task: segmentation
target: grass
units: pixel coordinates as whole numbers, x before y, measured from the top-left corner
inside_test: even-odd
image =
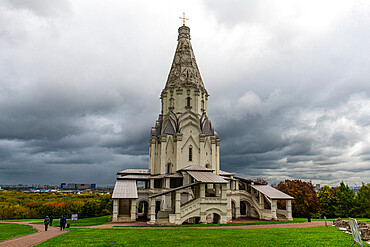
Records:
[[[10,220],[6,220],[0,221],[0,223],[3,222],[36,222],[40,221],[40,222],[44,220],[42,219],[14,219]]]
[[[310,228],[304,228],[248,229],[190,229],[186,228],[178,229],[71,229],[68,233],[49,240],[37,246],[106,246],[110,245],[117,246],[235,246],[239,245],[244,246],[350,246],[353,241],[351,235],[339,231],[332,227],[314,227]]]
[[[37,232],[38,231],[31,226],[27,225],[22,225],[10,223],[0,223],[0,241],[4,241],[5,240],[10,239]]]
[[[102,216],[100,217],[95,217],[78,219],[78,221],[72,221],[69,219],[67,219],[67,223],[69,223],[71,227],[72,226],[92,226],[104,224],[108,222],[109,222],[109,217],[111,216]],[[54,218],[53,222],[53,226],[59,226],[59,218]],[[43,224],[43,220],[42,222],[37,222],[31,224]]]

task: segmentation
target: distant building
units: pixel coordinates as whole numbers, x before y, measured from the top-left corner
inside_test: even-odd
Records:
[[[61,189],[75,190],[79,190],[94,189],[96,188],[96,184],[95,183],[93,184],[81,184],[71,183],[65,184],[67,183],[61,183]]]

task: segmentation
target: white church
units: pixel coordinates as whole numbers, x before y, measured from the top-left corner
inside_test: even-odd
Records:
[[[195,58],[190,40],[190,28],[184,25],[178,29],[178,42],[171,69],[165,86],[161,93],[161,112],[154,126],[151,130],[149,145],[149,169],[127,169],[119,172],[112,196],[113,200],[113,222],[131,222],[140,220],[152,224],[217,223],[226,223],[241,217],[251,217],[268,220],[292,220],[292,213],[291,202],[294,198],[268,185],[259,184],[250,180],[238,177],[233,173],[220,170],[220,139],[213,127],[207,113],[208,94],[201,77]],[[286,207],[278,208],[278,200],[284,200]]]

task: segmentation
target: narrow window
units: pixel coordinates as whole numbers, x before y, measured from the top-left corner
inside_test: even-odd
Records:
[[[192,161],[192,147],[189,147],[189,161]]]
[[[167,174],[170,174],[171,170],[171,165],[169,162],[167,165]]]
[[[187,70],[187,78],[189,78],[189,72]]]
[[[189,97],[186,98],[186,103],[187,107],[190,107],[190,104],[191,98]]]

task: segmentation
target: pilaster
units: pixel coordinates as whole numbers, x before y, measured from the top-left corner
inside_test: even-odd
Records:
[[[156,199],[154,197],[150,199],[151,206],[150,211],[150,220],[149,224],[155,224],[156,219],[155,216]]]

